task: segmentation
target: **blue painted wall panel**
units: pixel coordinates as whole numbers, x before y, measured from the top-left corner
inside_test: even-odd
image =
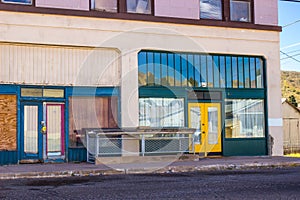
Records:
[[[69,148],[68,151],[68,162],[86,162],[87,158],[87,153],[86,148]]]
[[[18,162],[18,156],[17,151],[0,151],[0,165],[2,165],[17,164]]]

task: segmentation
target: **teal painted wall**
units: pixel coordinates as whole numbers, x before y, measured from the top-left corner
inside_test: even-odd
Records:
[[[234,139],[226,140],[226,138],[223,142],[223,155],[226,156],[258,156],[267,155],[267,145],[266,140],[265,138],[261,139],[247,139],[243,138],[245,139]]]
[[[18,162],[18,152],[16,151],[0,151],[0,165],[2,165],[17,164]]]

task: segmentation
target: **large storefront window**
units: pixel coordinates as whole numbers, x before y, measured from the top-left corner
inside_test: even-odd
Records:
[[[160,128],[165,127],[163,128],[170,127],[184,127],[184,99],[182,98],[177,99],[175,98],[140,98],[139,101],[139,124],[142,128],[144,126],[149,127]]]
[[[75,147],[82,146],[82,140],[85,135],[85,129],[115,128],[118,128],[118,108],[117,97],[70,97],[69,100],[69,147]]]
[[[204,54],[182,53],[151,51],[142,51],[138,54],[139,68],[139,86],[168,86],[185,87],[220,88],[264,88],[263,73],[263,59],[260,57],[223,55],[215,54]]]
[[[264,137],[264,100],[242,99],[227,99],[226,102],[225,109],[226,115],[225,124],[226,138],[251,138]]]

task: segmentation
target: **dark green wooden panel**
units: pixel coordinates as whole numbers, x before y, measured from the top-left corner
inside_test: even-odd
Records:
[[[226,156],[258,156],[267,155],[267,152],[266,139],[228,139],[223,141],[223,155]]]

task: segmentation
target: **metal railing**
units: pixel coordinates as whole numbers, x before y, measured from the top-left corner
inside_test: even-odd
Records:
[[[87,160],[87,162],[95,162],[96,157],[102,157],[129,156],[152,156],[167,155],[187,153],[195,153],[194,144],[194,137],[193,133],[188,132],[184,133],[180,132],[181,133],[160,132],[157,134],[153,134],[153,132],[141,132],[129,134],[111,133],[107,134],[103,133],[99,133],[92,131],[87,131],[86,134]]]

